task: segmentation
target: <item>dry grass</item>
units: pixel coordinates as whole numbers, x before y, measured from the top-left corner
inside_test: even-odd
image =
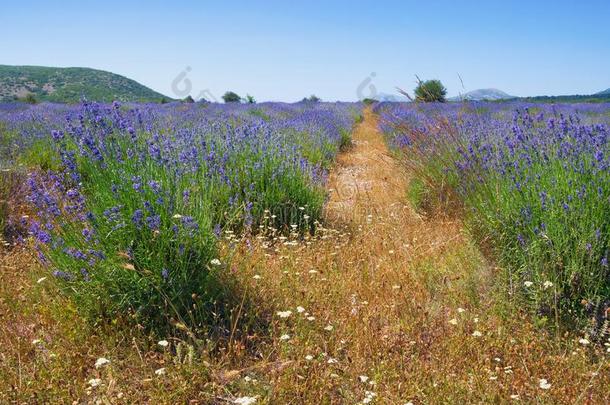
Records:
[[[261,302],[261,311],[240,314],[241,318],[271,316],[268,334],[220,342],[212,347],[199,346],[190,360],[184,344],[176,354],[177,341],[168,337],[169,348],[158,347],[155,339],[116,324],[94,329],[83,325],[70,305],[55,294],[50,280],[36,281],[41,276],[26,252],[16,251],[0,259],[0,292],[0,402],[12,400],[31,403],[105,400],[110,403],[228,403],[240,396],[258,397],[257,403],[290,404],[353,404],[367,401],[380,404],[431,403],[501,403],[519,400],[523,403],[610,403],[610,369],[604,347],[579,344],[577,335],[559,335],[535,324],[502,294],[501,279],[494,268],[488,265],[455,219],[419,217],[405,202],[407,177],[389,155],[375,127],[374,117],[369,112],[354,136],[354,147],[341,157],[330,182],[331,200],[328,206],[329,228],[306,240],[272,238],[228,239],[223,260],[239,279],[251,298]],[[108,366],[97,370],[93,365],[99,356],[112,360]],[[99,377],[103,385],[91,389],[87,381]],[[539,388],[542,377],[551,384],[550,389]],[[154,371],[165,366],[166,374],[160,377]],[[285,319],[276,311],[292,311]]]

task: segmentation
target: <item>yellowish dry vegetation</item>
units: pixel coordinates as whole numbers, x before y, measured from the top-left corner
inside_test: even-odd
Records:
[[[25,251],[14,251],[0,258],[0,402],[37,403],[53,402],[150,403],[232,403],[242,397],[256,398],[256,403],[289,404],[339,404],[510,403],[610,403],[610,370],[606,346],[578,342],[583,336],[539,326],[503,293],[501,272],[487,262],[472,243],[459,220],[440,216],[425,218],[416,214],[406,201],[407,174],[388,153],[371,112],[365,110],[365,120],[354,133],[354,145],[341,156],[329,182],[330,194],[325,229],[306,239],[271,236],[238,239],[228,234],[222,261],[239,280],[245,291],[244,301],[257,304],[235,309],[235,332],[221,342],[195,343],[166,337],[168,347],[159,346],[156,339],[120,324],[94,329],[84,325],[70,305],[55,293],[50,278],[38,282],[42,274]],[[245,319],[260,319],[269,326],[245,336],[239,332]],[[111,362],[97,369],[94,364],[100,356]]]

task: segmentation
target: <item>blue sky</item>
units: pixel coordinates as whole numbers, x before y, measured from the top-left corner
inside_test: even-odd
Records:
[[[451,95],[479,88],[495,87],[514,95],[590,94],[610,87],[610,2],[606,1],[326,1],[160,1],[32,1],[6,2],[1,9],[0,64],[93,67],[125,75],[169,96],[183,95],[188,79],[193,97],[204,93],[218,98],[228,88],[242,95],[250,93],[260,100],[294,101],[313,93],[325,100],[354,100],[367,93],[370,82],[378,92],[393,93],[396,86],[412,90],[416,74],[424,79],[437,78],[444,82]]]

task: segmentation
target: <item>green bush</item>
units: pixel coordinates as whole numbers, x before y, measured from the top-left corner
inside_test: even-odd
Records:
[[[236,93],[231,91],[227,91],[222,97],[225,103],[237,103],[241,102],[241,97],[237,94]]]
[[[446,98],[447,90],[439,80],[432,80],[422,81],[418,79],[418,84],[414,91],[415,96],[415,100],[419,102],[445,102]]]

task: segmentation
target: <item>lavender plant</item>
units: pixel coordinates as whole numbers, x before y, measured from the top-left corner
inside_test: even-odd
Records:
[[[343,134],[351,129],[359,106],[343,104],[290,105],[256,105],[265,110],[265,117],[252,114],[243,106],[188,105],[140,106],[102,105],[84,102],[80,111],[70,112],[63,128],[51,131],[54,149],[63,169],[59,172],[33,173],[28,180],[30,200],[39,215],[31,224],[40,261],[49,268],[80,309],[94,318],[105,318],[128,313],[152,327],[166,327],[169,321],[178,321],[193,327],[204,327],[231,289],[231,282],[217,256],[217,244],[222,231],[251,232],[257,230],[267,212],[275,229],[297,227],[306,232],[319,217],[325,197],[323,186],[327,167],[340,147]]]
[[[509,288],[521,295],[541,314],[574,319],[588,310],[610,300],[609,239],[610,218],[607,214],[610,203],[610,129],[605,122],[610,106],[533,106],[516,103],[510,104],[483,103],[479,104],[436,106],[434,112],[398,105],[379,106],[384,130],[395,147],[404,152],[403,157],[417,172],[428,187],[440,190],[445,196],[449,193],[462,204],[471,230],[480,242],[490,243],[496,256],[508,271]]]

